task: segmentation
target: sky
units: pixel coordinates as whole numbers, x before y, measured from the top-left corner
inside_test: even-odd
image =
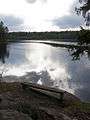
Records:
[[[84,24],[84,21],[82,17],[81,16],[77,16],[74,10],[75,6],[78,4],[78,0],[0,0],[0,20],[4,21],[5,25],[7,25],[10,31],[58,31],[68,29],[75,29],[79,28],[80,25]]]

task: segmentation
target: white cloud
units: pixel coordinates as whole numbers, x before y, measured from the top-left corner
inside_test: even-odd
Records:
[[[74,14],[69,14],[71,15],[64,16],[53,20],[53,24],[62,29],[66,29],[69,28],[67,29],[72,28],[77,28],[82,25],[84,24],[84,20],[83,17],[75,15],[76,14],[72,15]]]
[[[85,22],[83,17],[82,16],[78,16],[76,13],[75,8],[77,6],[79,6],[79,0],[74,0],[72,4],[69,9],[69,14],[68,15],[64,15],[61,17],[57,17],[57,18],[53,20],[53,25],[55,25],[60,28],[63,29],[69,29],[78,28],[83,25],[84,25]]]
[[[6,16],[8,15],[0,15],[0,20],[4,22],[4,23],[9,29],[9,31],[18,31],[22,29],[23,31],[24,28],[23,23],[23,19],[21,19],[21,18],[10,15]]]
[[[31,3],[35,3],[37,1],[35,0],[26,0],[26,2]]]
[[[16,17],[19,17],[24,20],[23,25],[23,27],[24,25],[26,30],[39,31],[44,30],[42,31],[46,30],[44,31],[52,30],[56,30],[58,29],[57,26],[53,26],[52,21],[54,19],[67,15],[69,15],[70,12],[70,8],[73,2],[72,0],[61,0],[63,1],[59,0],[27,0],[27,3],[26,0],[1,0],[0,3],[0,14],[6,15],[9,16],[7,15],[12,15]],[[44,2],[46,1],[46,3],[45,4],[41,4],[44,3]],[[35,3],[33,4],[28,4],[30,3]]]
[[[25,1],[31,4],[36,2],[37,0],[27,0]],[[44,3],[48,0],[38,0],[40,1],[43,3]]]

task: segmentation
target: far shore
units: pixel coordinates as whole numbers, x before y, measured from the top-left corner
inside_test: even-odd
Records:
[[[86,45],[80,45],[82,46],[78,45],[77,46],[77,42],[68,42],[70,41],[66,42],[62,42],[61,40],[61,42],[57,40],[58,41],[50,40],[9,40],[6,42],[7,41],[3,42],[0,42],[0,44],[5,44],[18,43],[37,43],[41,44],[39,43],[43,44],[50,45],[54,47],[64,47],[68,48],[73,47],[77,48],[80,47],[89,47],[90,45],[90,44]]]

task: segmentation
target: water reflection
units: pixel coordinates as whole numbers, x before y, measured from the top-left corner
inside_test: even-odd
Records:
[[[9,57],[8,44],[6,43],[0,43],[0,61],[3,63],[5,63],[5,59]]]
[[[49,45],[42,44],[36,43],[13,43],[15,44],[11,44],[9,50],[10,48],[10,53],[9,57],[6,62],[6,63],[8,66],[8,70],[6,74],[7,76],[3,79],[5,80],[12,81],[24,81],[36,83],[46,85],[46,86],[57,87],[61,89],[63,89],[78,96],[83,100],[87,100],[88,101],[90,100],[90,96],[89,91],[90,91],[89,87],[90,83],[89,79],[90,77],[90,62],[87,56],[88,55],[84,55],[79,61],[73,62],[71,57],[66,47],[53,47]],[[10,76],[11,74],[12,76],[12,77]],[[87,93],[84,92],[87,91]],[[86,94],[81,94],[84,93]],[[87,95],[88,92],[88,97]],[[15,77],[16,76],[18,77]]]
[[[42,43],[53,46],[54,47],[63,47],[67,48],[70,54],[70,56],[71,56],[73,61],[77,60],[81,60],[80,59],[83,55],[87,54],[89,59],[90,59],[90,45],[88,44],[85,45],[85,43],[81,45],[80,44],[80,40],[78,44],[78,41],[75,45],[75,43],[71,44],[65,44],[67,43],[63,44],[52,43],[48,42],[50,43],[46,42],[42,42]]]
[[[88,48],[88,57],[90,61],[90,45]]]

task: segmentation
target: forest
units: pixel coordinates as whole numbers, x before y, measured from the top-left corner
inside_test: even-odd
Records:
[[[53,31],[55,32],[9,32],[8,37],[9,40],[13,40],[11,39],[16,40],[58,40],[63,41],[64,39],[67,43],[67,41],[72,41],[73,42],[74,40],[75,42],[78,36],[78,31],[65,31],[57,32]]]

